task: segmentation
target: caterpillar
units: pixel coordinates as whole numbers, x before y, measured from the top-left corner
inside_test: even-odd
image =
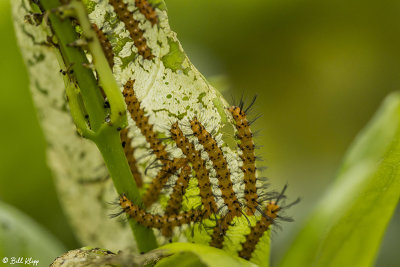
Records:
[[[162,167],[155,178],[152,181],[144,196],[143,197],[143,201],[145,206],[148,207],[155,202],[158,198],[159,194],[161,190],[167,182],[169,177],[185,165],[187,164],[187,160],[182,158],[177,158],[179,159],[174,159],[171,161],[167,161]]]
[[[161,190],[168,180],[169,177],[185,165],[186,161],[182,159],[169,160],[166,148],[156,136],[152,126],[149,122],[148,116],[144,116],[145,112],[143,108],[141,108],[139,100],[136,97],[133,90],[134,80],[129,80],[125,84],[123,92],[129,113],[148,143],[155,154],[157,159],[161,161],[162,167],[157,176],[153,179],[149,188],[143,197],[144,204],[147,208],[156,201]]]
[[[215,140],[211,135],[199,121],[196,117],[190,122],[191,128],[194,134],[198,139],[200,144],[202,144],[212,162],[217,175],[219,187],[222,193],[222,197],[226,206],[228,207],[228,214],[233,217],[237,216],[241,216],[242,212],[241,209],[240,204],[233,189],[233,185],[230,176],[230,172],[228,169],[227,162],[223,155],[222,151],[219,147]]]
[[[256,172],[255,159],[254,144],[252,139],[253,135],[250,129],[250,125],[242,108],[235,106],[233,106],[228,109],[232,115],[234,119],[237,131],[238,131],[237,136],[240,141],[240,146],[239,146],[242,151],[242,155],[240,157],[243,163],[241,169],[244,174],[245,193],[244,195],[247,206],[247,215],[253,215],[256,211],[258,195],[257,196],[256,179]]]
[[[205,210],[204,218],[207,218],[213,214],[217,212],[217,206],[211,189],[211,185],[209,177],[209,173],[206,167],[206,163],[201,157],[201,153],[195,149],[194,144],[189,141],[183,134],[177,122],[171,125],[170,131],[172,139],[176,142],[177,147],[181,149],[183,153],[191,163],[194,170],[195,170],[198,182],[202,204]]]
[[[280,207],[277,201],[272,201],[267,204],[266,208],[263,215],[259,221],[257,222],[255,226],[251,227],[251,231],[246,237],[246,241],[242,244],[242,248],[239,252],[239,256],[247,260],[250,260],[252,254],[259,240],[269,228],[271,224],[273,224],[274,220],[277,218]]]
[[[100,29],[99,29],[97,25],[93,23],[92,26],[92,27],[96,33],[97,36],[100,42],[103,52],[105,55],[109,65],[111,69],[113,69],[114,63],[114,53],[113,53],[111,44],[108,38],[104,32]]]
[[[148,60],[152,60],[154,57],[151,50],[147,45],[147,40],[143,35],[144,31],[139,28],[139,21],[133,18],[133,12],[128,10],[128,5],[123,2],[123,0],[109,0],[109,2],[113,7],[118,17],[125,25],[129,33],[132,40],[133,40],[134,44],[138,50],[139,55]]]
[[[279,204],[280,201],[286,198],[285,193],[287,186],[286,184],[280,193],[274,192],[273,194],[277,193],[276,200],[271,200],[268,202],[264,211],[259,210],[262,216],[258,222],[250,229],[250,233],[246,236],[246,240],[242,244],[242,249],[238,252],[239,256],[249,261],[259,241],[272,224],[274,224],[276,219],[278,219],[289,222],[294,221],[290,218],[284,217],[277,213],[282,213],[283,210],[291,207],[299,202],[301,198],[298,198],[290,204],[283,206]]]
[[[150,21],[153,27],[156,24],[158,24],[158,17],[152,5],[146,0],[135,0],[135,4],[138,9],[146,18],[146,19]]]
[[[134,149],[131,144],[132,139],[128,137],[128,128],[124,128],[126,129],[121,130],[120,135],[122,144],[124,151],[126,157],[132,174],[138,187],[142,187],[143,183],[141,175],[138,170],[136,164],[136,159],[134,155]]]
[[[233,218],[232,216],[224,216],[219,224],[217,224],[213,230],[213,231],[209,245],[221,249],[223,246],[224,239],[227,231]]]
[[[170,233],[174,227],[181,226],[185,224],[189,224],[192,222],[197,222],[201,221],[203,214],[200,210],[195,209],[177,214],[167,215],[162,216],[160,215],[154,215],[147,212],[143,209],[136,205],[123,194],[120,198],[120,204],[123,213],[124,211],[128,216],[136,221],[140,224],[150,228],[162,229],[162,233]],[[118,215],[122,213],[116,214]]]
[[[145,112],[143,108],[141,108],[140,101],[136,97],[133,90],[134,80],[130,80],[125,83],[123,93],[127,107],[132,119],[135,121],[136,125],[140,130],[143,135],[158,159],[164,164],[166,164],[171,161],[168,158],[168,154],[165,147],[157,137],[153,129],[153,125],[150,124],[148,116],[145,116]]]
[[[181,207],[182,199],[188,186],[189,182],[189,177],[191,170],[191,168],[188,164],[181,169],[181,172],[177,180],[169,199],[165,212],[165,214],[177,214],[179,211]]]
[[[182,168],[181,172],[178,178],[168,201],[167,206],[165,211],[165,215],[167,215],[178,214],[182,204],[182,200],[185,193],[186,189],[188,186],[190,177],[189,176],[191,169],[189,165],[186,165],[186,166]],[[172,234],[172,229],[170,228],[163,228],[162,234],[165,236],[171,236]]]
[[[165,236],[171,236],[173,227],[198,220],[198,217],[190,217],[186,212],[182,213],[182,217],[177,217],[188,182],[188,174],[190,170],[189,162],[196,174],[203,208],[202,218],[208,218],[213,214],[217,214],[219,210],[215,201],[215,197],[211,189],[211,183],[205,161],[201,157],[201,152],[196,149],[193,143],[186,138],[180,128],[178,122],[173,123],[170,129],[171,137],[178,147],[187,158],[168,160],[165,146],[157,139],[149,120],[135,95],[133,90],[134,80],[129,80],[124,87],[124,97],[132,118],[144,136],[157,157],[163,164],[160,171],[151,184],[143,198],[145,206],[149,206],[157,200],[161,190],[167,182],[169,177],[180,169],[181,171],[167,205],[164,216],[147,214],[139,210],[135,211],[144,219],[138,222],[146,226],[161,229],[161,233]],[[221,149],[214,138],[195,117],[190,122],[191,130],[209,156],[217,175],[219,187],[222,193],[224,204],[228,207],[228,211],[217,224],[214,228],[211,237],[210,245],[222,249],[226,233],[234,217],[242,215],[243,211],[234,191],[227,162]],[[245,112],[239,107],[232,107],[228,109],[234,118],[237,130],[237,136],[240,141],[239,147],[242,151],[241,158],[243,162],[241,169],[244,174],[245,189],[244,194],[247,206],[247,215],[253,215],[258,208],[259,201],[256,188],[254,143],[252,139],[253,135],[249,127]],[[239,253],[242,258],[250,258],[256,244],[272,222],[269,215],[272,211],[271,207],[274,202],[270,202],[265,212],[269,217],[262,217],[251,230]],[[170,225],[165,220],[175,222]],[[160,227],[161,222],[166,227]]]

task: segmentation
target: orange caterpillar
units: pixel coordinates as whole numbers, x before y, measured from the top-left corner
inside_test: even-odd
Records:
[[[161,215],[154,215],[147,212],[135,204],[131,201],[123,194],[120,198],[120,204],[122,208],[123,212],[127,213],[130,218],[132,218],[139,223],[149,228],[161,229],[162,233],[168,236],[172,232],[172,228],[193,222],[197,222],[201,221],[202,217],[202,212],[199,210],[192,210],[184,212],[178,214],[159,216]]]
[[[138,170],[136,164],[136,160],[134,156],[134,149],[131,144],[132,139],[128,137],[128,128],[124,128],[126,129],[121,130],[120,134],[121,140],[125,155],[128,161],[128,163],[130,167],[131,172],[135,180],[138,187],[142,187],[143,183],[141,175]]]
[[[228,216],[226,216],[221,219],[221,223],[220,221],[213,230],[213,234],[212,234],[210,243],[209,244],[210,246],[222,249],[224,240],[226,233],[226,232],[231,224],[230,224],[233,218],[234,217]]]
[[[132,119],[135,121],[136,125],[140,130],[143,135],[158,159],[164,164],[166,164],[170,161],[165,147],[157,137],[153,129],[153,125],[150,124],[148,116],[145,116],[145,112],[143,108],[141,108],[139,100],[136,97],[133,90],[134,80],[128,80],[124,86],[123,93],[127,107]]]
[[[181,209],[182,200],[189,183],[191,168],[189,165],[187,165],[181,169],[181,172],[176,182],[167,205],[165,212],[168,215],[175,214],[179,213],[180,207]]]
[[[168,181],[168,178],[176,172],[181,168],[187,164],[187,160],[185,159],[179,158],[181,159],[175,159],[172,161],[167,161],[162,167],[155,178],[151,182],[150,186],[143,197],[143,200],[145,207],[149,207],[152,204],[157,200],[161,190]]]
[[[109,2],[113,7],[118,17],[125,25],[135,45],[138,50],[139,55],[143,56],[144,59],[150,60],[154,58],[151,49],[147,45],[147,41],[143,35],[144,31],[139,28],[139,22],[133,18],[133,12],[128,10],[128,5],[123,2],[123,0],[109,0]]]
[[[105,55],[107,59],[109,65],[111,69],[113,69],[114,63],[114,55],[113,53],[111,44],[108,38],[101,29],[98,28],[96,24],[92,24],[92,28],[94,29],[102,47],[103,52]]]
[[[233,189],[233,184],[230,178],[230,172],[225,158],[224,158],[222,150],[220,149],[215,140],[211,135],[199,121],[198,121],[196,117],[190,122],[192,131],[199,141],[203,146],[212,162],[217,175],[218,180],[220,189],[222,193],[222,197],[226,206],[228,207],[228,213],[232,220],[236,216],[241,216],[242,214],[240,204]]]
[[[150,21],[153,27],[156,24],[158,24],[158,17],[152,5],[146,0],[135,0],[135,4],[138,9],[146,18],[146,19]]]
[[[278,219],[289,222],[294,221],[290,218],[286,217],[277,214],[282,212],[283,210],[291,207],[299,202],[300,198],[297,199],[293,202],[287,205],[283,206],[279,204],[280,200],[286,199],[285,192],[287,188],[287,185],[285,185],[282,190],[277,196],[275,202],[274,200],[270,200],[266,207],[264,211],[259,210],[262,216],[258,222],[251,228],[250,233],[246,237],[246,241],[242,243],[242,248],[239,252],[239,256],[243,258],[248,260],[251,258],[254,251],[259,241],[272,224],[274,224],[275,220]]]
[[[260,220],[256,224],[256,225],[251,228],[251,232],[246,237],[246,241],[242,244],[242,248],[239,252],[239,256],[247,260],[249,260],[256,246],[260,239],[269,228],[271,224],[273,224],[274,220],[277,218],[278,214],[277,214],[281,208],[278,204],[278,199],[276,202],[272,201],[268,203],[263,215]]]
[[[168,154],[166,148],[156,136],[156,134],[153,129],[153,125],[150,124],[148,116],[145,116],[145,112],[143,108],[141,108],[139,100],[136,97],[133,90],[134,80],[128,80],[124,86],[123,95],[124,95],[128,110],[132,118],[150,146],[156,157],[162,164],[162,168],[158,174],[153,180],[143,199],[146,208],[156,201],[161,190],[167,181],[169,177],[185,165],[186,165],[186,160],[182,159],[175,159],[172,161],[168,158]]]
[[[258,195],[257,196],[256,181],[256,173],[254,145],[252,138],[253,135],[250,129],[250,124],[247,119],[244,111],[239,107],[233,106],[228,109],[231,113],[235,121],[237,130],[238,131],[237,136],[240,141],[240,145],[239,146],[242,151],[242,155],[240,157],[243,163],[241,169],[243,171],[244,175],[245,192],[244,196],[247,204],[247,215],[253,215],[256,211]]]
[[[172,139],[174,140],[178,148],[180,148],[191,164],[196,173],[197,178],[200,191],[201,200],[205,211],[204,216],[206,219],[217,212],[217,206],[211,189],[211,185],[208,172],[205,161],[201,157],[201,153],[195,149],[195,147],[183,134],[177,122],[172,125],[170,131]]]

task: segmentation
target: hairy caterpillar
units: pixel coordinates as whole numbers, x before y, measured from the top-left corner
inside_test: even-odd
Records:
[[[143,201],[145,206],[148,207],[157,200],[161,190],[167,182],[169,177],[179,170],[181,168],[187,164],[187,160],[186,159],[178,158],[180,159],[175,159],[171,161],[167,161],[162,167],[155,178],[151,182],[150,186],[143,197]]]
[[[274,221],[277,217],[277,214],[280,209],[277,202],[271,201],[273,202],[268,203],[265,210],[263,215],[259,221],[257,222],[255,226],[251,227],[251,232],[246,237],[246,241],[242,244],[242,248],[239,252],[239,256],[245,259],[249,260],[259,240],[269,228],[269,227]]]
[[[167,152],[165,147],[157,137],[153,129],[153,125],[150,124],[148,116],[145,116],[145,109],[141,108],[140,101],[136,97],[133,90],[134,80],[128,80],[124,86],[123,95],[124,95],[128,110],[132,118],[135,122],[137,127],[138,127],[158,159],[164,164],[166,164],[170,161],[168,158]]]
[[[158,174],[152,181],[150,186],[143,197],[144,205],[148,207],[157,200],[160,192],[168,180],[169,177],[185,165],[186,161],[182,159],[173,159],[172,161],[168,158],[168,154],[165,147],[157,137],[153,129],[153,125],[150,124],[148,116],[145,116],[145,111],[141,106],[140,102],[136,97],[133,90],[134,80],[128,80],[124,86],[123,95],[124,95],[128,110],[132,118],[155,154],[157,159],[161,161],[162,167]]]
[[[143,209],[136,205],[131,201],[123,194],[120,198],[120,204],[123,213],[124,211],[131,218],[132,218],[139,223],[149,228],[161,229],[163,233],[167,235],[171,232],[173,228],[179,226],[193,222],[197,222],[201,221],[203,214],[200,210],[192,210],[183,212],[178,214],[166,215],[163,216],[150,214]]]
[[[158,24],[158,17],[153,6],[146,0],[135,0],[135,4],[136,6],[139,10],[146,18],[146,19],[150,21],[153,27],[156,24]]]
[[[233,106],[228,109],[231,113],[234,119],[236,127],[238,131],[237,136],[240,141],[240,145],[239,146],[242,151],[242,155],[240,157],[243,163],[240,169],[243,171],[244,175],[245,192],[244,196],[246,201],[247,207],[247,215],[253,215],[256,210],[258,197],[257,193],[256,182],[256,170],[255,161],[256,159],[254,149],[254,144],[252,139],[253,135],[250,129],[250,125],[246,117],[246,113],[239,107]]]
[[[181,169],[181,172],[177,180],[169,199],[165,212],[165,214],[177,214],[181,208],[182,200],[189,183],[191,168],[189,165],[187,165]]]
[[[191,163],[194,170],[195,170],[198,181],[200,192],[201,199],[205,212],[204,217],[208,218],[212,214],[217,212],[217,206],[211,189],[211,185],[209,177],[209,173],[206,167],[206,163],[201,157],[201,153],[195,149],[194,144],[189,141],[183,134],[177,122],[172,125],[170,131],[172,139],[174,140],[178,148],[180,148],[184,154],[188,159]]]
[[[208,245],[218,248],[222,248],[223,246],[224,239],[227,231],[233,218],[232,216],[224,216],[216,226],[214,227],[213,232],[211,238],[210,244]]]
[[[200,123],[196,117],[190,122],[193,132],[208,154],[211,160],[216,171],[220,190],[221,190],[224,202],[228,209],[228,213],[232,218],[236,216],[241,216],[241,208],[238,200],[233,190],[233,186],[232,182],[230,178],[230,172],[228,169],[226,159],[224,158],[222,150],[221,150],[213,137],[207,131],[204,126]]]
[[[113,7],[118,17],[125,25],[135,45],[138,50],[139,55],[143,56],[144,59],[150,60],[154,58],[151,49],[147,45],[147,40],[143,35],[144,31],[139,28],[139,22],[133,18],[133,12],[128,10],[128,5],[123,2],[123,0],[109,0],[109,2]]]
[[[128,133],[129,129],[127,128],[122,130],[121,130],[120,134],[122,145],[124,149],[124,152],[126,157],[133,176],[138,187],[142,187],[143,183],[141,175],[138,170],[137,165],[136,167],[137,162],[135,157],[134,154],[134,148],[133,148],[131,143],[132,139],[128,137]]]
[[[189,165],[185,165],[187,166],[183,167],[174,187],[169,199],[167,205],[165,212],[165,216],[166,215],[178,214],[182,204],[183,197],[187,188],[189,184],[190,175],[191,169]],[[166,228],[165,227],[161,233],[165,236],[171,236],[172,232],[172,229]]]
[[[259,210],[262,216],[258,222],[251,228],[250,233],[246,237],[246,241],[242,243],[242,249],[238,252],[239,256],[245,259],[250,260],[253,253],[259,241],[269,228],[278,219],[289,222],[294,220],[290,218],[284,217],[281,215],[277,215],[283,210],[289,208],[299,202],[300,198],[287,205],[283,206],[279,204],[280,201],[286,198],[285,193],[287,186],[286,184],[280,193],[275,198],[275,200],[270,200],[265,207],[264,211]]]

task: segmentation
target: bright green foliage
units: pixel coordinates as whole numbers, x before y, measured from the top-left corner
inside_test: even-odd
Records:
[[[228,266],[231,267],[238,267],[257,266],[243,259],[237,257],[233,257],[222,250],[207,246],[198,244],[184,243],[174,243],[163,246],[159,249],[168,252],[175,253],[188,252],[192,252],[190,253],[181,254],[182,259],[192,256],[194,254],[198,256],[205,266],[214,267]],[[162,260],[158,266],[165,266],[161,265]],[[178,266],[185,266],[183,265],[175,265]]]
[[[356,139],[346,156],[336,181],[317,208],[306,225],[296,239],[281,265],[282,267],[299,266],[372,266],[380,245],[382,237],[399,200],[400,192],[400,175],[399,171],[400,153],[400,94],[396,93],[389,96],[372,120]]]
[[[203,264],[200,259],[197,255],[191,252],[190,252],[182,251],[184,252],[177,253],[171,256],[165,258],[159,261],[156,265],[158,267],[179,266],[179,265],[184,266],[202,267],[206,267],[208,265]]]

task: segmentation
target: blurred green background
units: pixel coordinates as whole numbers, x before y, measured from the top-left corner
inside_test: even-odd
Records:
[[[228,100],[239,99],[242,93],[249,98],[257,93],[258,99],[253,116],[263,114],[253,128],[262,130],[256,144],[264,145],[260,152],[268,169],[263,173],[270,178],[274,188],[279,189],[284,183],[289,182],[288,195],[294,199],[300,195],[303,201],[288,212],[297,222],[282,224],[283,229],[273,234],[272,260],[276,263],[290,243],[296,232],[331,182],[346,150],[358,132],[371,117],[385,96],[391,91],[400,90],[400,1],[335,1],[331,3],[325,1],[297,0],[221,0],[217,1],[207,0],[166,0],[171,24],[189,57],[206,77],[224,75],[231,89],[226,95]],[[0,144],[0,200],[19,208],[49,230],[69,248],[79,247],[59,205],[51,176],[45,162],[45,142],[40,130],[29,92],[26,72],[17,48],[12,26],[8,0],[0,0],[0,56],[1,98],[0,113],[1,133]],[[400,242],[400,209],[397,210],[387,233],[376,266],[399,266],[398,246]]]

